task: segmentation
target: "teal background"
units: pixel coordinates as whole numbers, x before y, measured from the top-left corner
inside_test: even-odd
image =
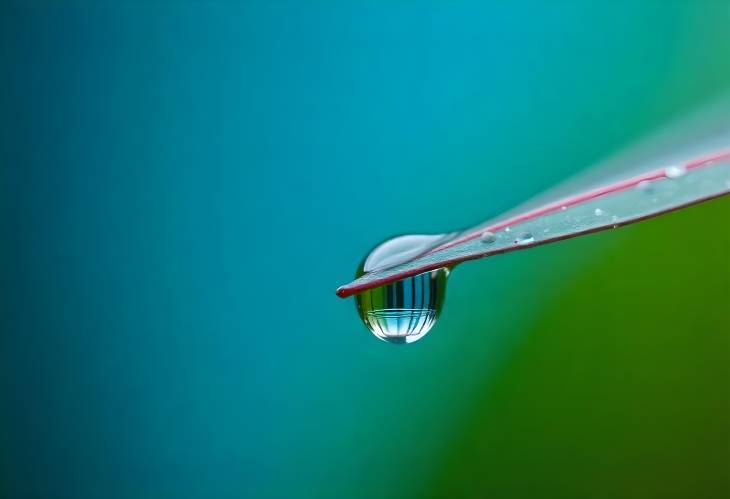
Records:
[[[372,245],[395,234],[445,231],[476,224],[523,201],[730,89],[730,6],[725,2],[656,2],[383,3],[360,5],[342,3],[36,4],[0,6],[0,219],[1,226],[0,493],[3,497],[351,497],[721,497],[730,495],[730,316],[730,243],[726,226],[730,205],[724,199],[632,227],[464,265],[451,275],[443,319],[423,341],[403,348],[378,342],[358,321],[353,303],[334,296]]]

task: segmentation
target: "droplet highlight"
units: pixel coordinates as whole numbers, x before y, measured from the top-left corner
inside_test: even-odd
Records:
[[[665,169],[665,174],[667,178],[673,179],[678,178],[686,174],[687,172],[686,168],[682,165],[673,165]]]
[[[369,272],[380,269],[392,267],[425,253],[439,245],[444,243],[454,237],[456,233],[438,234],[434,235],[416,234],[401,235],[387,240],[375,247],[365,258],[361,266],[363,272]]]

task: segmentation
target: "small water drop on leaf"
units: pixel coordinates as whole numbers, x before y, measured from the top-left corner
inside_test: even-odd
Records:
[[[675,165],[665,168],[665,174],[667,178],[673,179],[678,178],[686,174],[687,171],[685,167],[681,165]]]
[[[515,242],[520,245],[527,244],[534,242],[534,237],[531,233],[527,232],[524,232],[519,235]]]
[[[489,231],[486,231],[481,234],[480,239],[482,243],[491,244],[489,243],[494,243],[496,240],[496,236],[493,232]]]

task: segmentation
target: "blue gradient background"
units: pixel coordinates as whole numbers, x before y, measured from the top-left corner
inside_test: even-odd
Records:
[[[730,88],[730,8],[726,2],[440,3],[360,6],[250,3],[0,6],[1,117],[0,152],[2,299],[0,361],[0,492],[3,497],[689,497],[721,497],[729,494],[730,266],[726,224],[730,206],[723,200],[619,231],[466,265],[452,275],[443,320],[422,342],[402,349],[378,342],[358,322],[352,301],[335,298],[334,287],[350,279],[360,259],[375,243],[401,232],[438,232],[475,224],[534,195]]]

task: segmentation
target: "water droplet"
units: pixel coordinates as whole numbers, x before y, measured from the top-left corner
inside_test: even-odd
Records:
[[[602,216],[604,213],[603,209],[597,208],[594,211],[594,215],[597,216]]]
[[[449,270],[445,268],[441,268],[368,290],[356,295],[356,303],[359,315],[363,322],[377,338],[390,343],[412,343],[424,337],[436,323],[443,307]]]
[[[489,231],[486,231],[481,234],[480,239],[482,243],[490,244],[495,242],[496,240],[496,236],[493,232]]]
[[[528,232],[522,232],[515,241],[516,243],[521,245],[525,244],[529,244],[535,241],[535,240],[532,234]]]
[[[366,290],[355,296],[358,313],[364,324],[381,340],[393,343],[411,343],[421,338],[433,327],[439,316],[443,306],[449,269],[443,268],[427,272],[379,287]],[[356,271],[356,278],[368,272],[397,265],[411,258],[416,257],[455,237],[456,233],[437,235],[404,235],[383,242],[367,255]]]
[[[686,174],[687,170],[683,165],[673,165],[665,169],[665,174],[667,178],[673,179],[678,178]]]
[[[561,208],[559,208],[563,211],[567,210],[567,206],[561,206]]]
[[[648,193],[652,193],[654,189],[653,190],[653,186],[651,182],[646,180],[643,180],[638,183],[636,187],[639,190]]]
[[[506,227],[504,230],[506,231],[504,232],[509,232],[511,231],[510,227]]]

